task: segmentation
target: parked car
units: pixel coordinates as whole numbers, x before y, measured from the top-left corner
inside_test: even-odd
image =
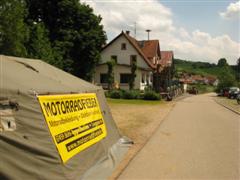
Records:
[[[240,89],[237,87],[232,87],[229,89],[228,98],[232,99],[236,99],[239,93],[240,93]]]
[[[217,93],[219,97],[220,96],[228,97],[229,93],[229,88],[227,87],[222,89]]]
[[[193,87],[187,91],[189,92],[187,93],[192,94],[198,94],[198,91],[196,87]]]

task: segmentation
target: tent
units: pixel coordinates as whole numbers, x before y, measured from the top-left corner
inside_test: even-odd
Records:
[[[40,60],[13,57],[0,55],[0,179],[55,179],[59,180],[64,179],[105,179],[109,176],[125,154],[129,147],[127,138],[121,136],[109,110],[102,88],[94,85],[78,78],[63,71]],[[68,106],[62,102],[63,108],[61,112],[58,108],[58,113],[67,117],[73,113],[78,114],[84,112],[84,115],[75,120],[72,116],[66,120],[60,116],[56,115],[57,110],[53,102],[57,103],[59,99],[68,101],[68,98],[76,99],[73,104]],[[91,117],[87,124],[76,125],[77,122],[86,122],[81,119],[88,115]],[[49,97],[53,98],[52,103],[48,104],[46,103]],[[89,111],[83,111],[81,107],[88,108]],[[94,117],[94,112],[100,113]],[[98,116],[98,121],[92,120]],[[61,121],[55,121],[58,116]],[[54,118],[49,120],[48,115]],[[67,151],[61,150],[65,148],[66,145]],[[43,109],[48,106],[51,109]],[[102,128],[96,130],[97,126]],[[52,127],[57,127],[53,131]],[[62,147],[58,144],[64,144]],[[93,113],[93,108],[96,108]]]

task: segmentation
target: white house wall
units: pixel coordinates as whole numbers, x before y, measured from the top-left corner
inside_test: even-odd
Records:
[[[141,68],[150,69],[146,62],[145,61],[139,54],[136,49],[132,46],[126,38],[122,35],[105,49],[101,52],[101,62],[99,63],[105,63],[110,60],[112,55],[118,56],[117,57],[118,64],[121,64],[130,65],[130,56],[132,55],[136,55],[137,57],[137,66]],[[124,43],[126,44],[126,50],[121,50],[121,44]]]
[[[120,74],[124,74],[126,73],[130,74],[131,73],[131,69],[130,65],[129,67],[121,65],[115,65],[114,68],[114,80],[115,84],[118,84],[119,88],[124,89],[129,89],[129,85],[127,84],[121,84],[120,81]],[[107,65],[105,64],[102,65],[99,65],[96,69],[95,77],[94,77],[96,86],[97,85],[101,85],[105,88],[107,88],[107,84],[101,84],[100,81],[100,74],[106,74],[108,70]],[[144,74],[144,75],[148,74],[150,76],[151,73],[148,71],[140,69],[137,69],[136,73],[135,84],[134,88],[137,89],[143,89],[143,84],[141,83],[142,79],[142,75]],[[145,83],[145,87],[146,85],[148,83]]]

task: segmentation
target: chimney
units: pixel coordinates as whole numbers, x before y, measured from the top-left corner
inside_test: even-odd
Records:
[[[127,35],[130,35],[130,31],[128,29],[126,32]]]
[[[149,29],[146,30],[146,31],[148,35],[148,41],[150,38],[150,34],[151,30]]]

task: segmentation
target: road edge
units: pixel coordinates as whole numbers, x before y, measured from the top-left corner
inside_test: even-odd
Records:
[[[216,103],[220,105],[233,112],[239,115],[240,115],[240,113],[232,108],[226,105],[225,104],[218,101],[217,100],[216,98],[213,98]]]

